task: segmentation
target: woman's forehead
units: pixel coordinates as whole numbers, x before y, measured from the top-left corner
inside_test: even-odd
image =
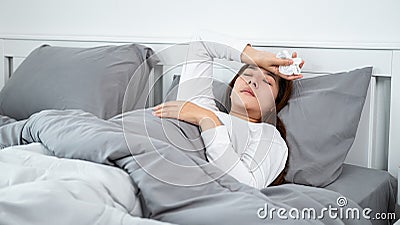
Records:
[[[271,72],[264,69],[260,67],[252,66],[252,65],[247,68],[246,68],[245,72],[251,72],[252,74],[256,74],[266,76],[266,75],[271,77],[276,81],[277,81],[279,77]]]

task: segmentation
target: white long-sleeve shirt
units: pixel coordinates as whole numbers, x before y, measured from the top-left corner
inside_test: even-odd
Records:
[[[202,131],[201,135],[206,148],[206,155],[209,161],[239,181],[259,189],[264,188],[271,184],[284,168],[288,155],[288,149],[285,142],[276,128],[272,125],[265,123],[253,123],[219,111],[215,103],[212,87],[213,77],[213,59],[217,58],[240,62],[240,56],[247,43],[213,33],[203,33],[195,36],[190,44],[186,59],[186,63],[183,66],[178,89],[177,100],[190,101],[195,104],[213,111],[218,117],[223,124],[214,128]]]

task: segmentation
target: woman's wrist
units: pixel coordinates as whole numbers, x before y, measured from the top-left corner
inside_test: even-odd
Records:
[[[218,118],[215,114],[216,113],[211,112],[204,115],[198,120],[198,124],[202,131],[203,131],[214,128],[218,126],[222,125],[222,124]]]
[[[255,49],[249,44],[244,48],[244,49],[241,55],[241,59],[242,63],[253,65],[257,65],[257,58],[259,54],[259,50]]]

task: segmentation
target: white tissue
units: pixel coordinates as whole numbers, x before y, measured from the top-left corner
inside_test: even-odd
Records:
[[[292,58],[290,53],[286,50],[284,50],[282,51],[277,53],[276,56],[277,58],[288,59],[292,59],[294,63],[288,66],[279,66],[279,72],[286,75],[300,74],[301,72],[300,63],[301,65],[302,59],[300,58]]]

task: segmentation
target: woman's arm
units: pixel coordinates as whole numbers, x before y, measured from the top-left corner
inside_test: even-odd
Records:
[[[215,58],[241,62],[241,55],[247,43],[242,41],[236,40],[232,38],[228,38],[219,34],[207,32],[195,34],[190,43],[185,62],[182,69],[180,80],[178,88],[177,99],[179,101],[189,101],[206,108],[215,111],[219,111],[214,101],[214,96],[212,88],[213,78],[213,61]]]
[[[291,64],[293,60],[276,58],[275,54],[255,49],[246,41],[242,41],[228,36],[209,32],[203,32],[194,36],[190,43],[185,62],[182,69],[177,96],[177,100],[190,101],[204,107],[214,111],[218,110],[214,101],[214,97],[212,88],[213,78],[213,59],[222,59],[260,66],[286,79],[296,79],[302,76],[300,75],[287,76],[279,73],[278,66],[282,65],[286,66]]]
[[[167,102],[153,108],[155,115],[161,117],[177,118],[199,126],[202,130],[201,134],[206,150],[207,159],[213,164],[239,181],[253,187],[260,189],[269,185],[279,174],[283,170],[287,157],[287,146],[276,129],[272,126],[263,133],[265,138],[261,138],[257,149],[251,148],[247,148],[239,155],[232,144],[229,134],[225,125],[220,122],[215,113],[190,102],[176,101],[171,102]]]
[[[218,118],[214,112],[208,109],[199,106],[191,102],[177,101],[172,101],[163,103],[153,107],[153,115],[160,117],[174,118],[182,120],[196,125],[200,127],[202,132],[203,131],[214,128],[222,125]]]
[[[237,153],[232,145],[226,126],[221,123],[214,112],[190,102],[178,101],[171,101],[159,105],[153,108],[153,114],[160,117],[175,118],[200,126],[201,130],[201,134],[206,150],[206,155],[209,161],[222,170],[225,171],[239,181],[248,185],[258,188],[263,188],[265,184],[265,178],[264,173],[260,173],[261,169],[257,169],[253,173],[250,168],[251,159],[254,155],[250,154],[242,155],[245,157],[242,157]]]

